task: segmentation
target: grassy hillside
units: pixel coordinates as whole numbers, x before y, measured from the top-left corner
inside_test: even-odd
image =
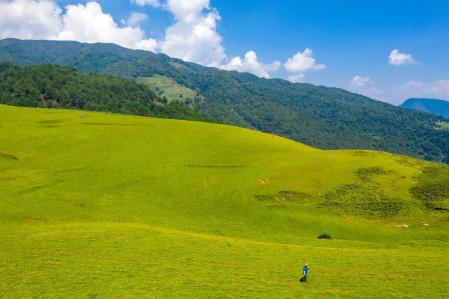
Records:
[[[70,108],[122,113],[171,118],[211,121],[210,118],[195,111],[189,106],[181,102],[167,103],[166,99],[158,96],[149,88],[133,81],[107,75],[93,74],[82,74],[72,68],[55,65],[20,66],[3,62],[0,66],[0,104],[37,107]]]
[[[178,84],[172,79],[168,77],[156,75],[152,77],[141,77],[136,79],[137,82],[146,85],[156,92],[160,97],[164,97],[170,102],[176,101],[181,102],[192,104],[196,102],[200,103],[201,99],[197,93],[190,89],[184,86]]]
[[[245,129],[206,123],[124,116],[101,113],[0,106],[0,293],[7,297],[78,297],[216,298],[381,297],[385,298],[400,297],[442,298],[448,296],[449,258],[448,167],[385,153],[370,151],[322,151],[282,138]],[[308,284],[298,284],[299,269],[306,260],[312,269]],[[332,239],[317,239],[323,233],[329,234]]]
[[[57,63],[72,66],[82,72],[99,72],[134,79],[145,77],[162,76],[170,78],[180,85],[191,90],[204,99],[199,105],[194,105],[197,110],[221,122],[259,130],[287,137],[315,147],[326,149],[340,149],[349,148],[382,150],[442,162],[449,162],[449,132],[436,129],[436,123],[443,120],[436,116],[397,107],[339,89],[307,84],[295,84],[279,79],[272,80],[262,79],[252,75],[225,71],[205,67],[145,51],[136,51],[123,48],[110,44],[83,44],[75,42],[41,41],[23,41],[12,39],[0,40],[0,60],[11,61],[23,64]]]

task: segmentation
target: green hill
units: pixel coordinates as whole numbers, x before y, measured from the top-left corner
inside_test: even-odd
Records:
[[[449,131],[439,130],[437,125],[442,119],[438,117],[400,108],[339,89],[305,84],[295,84],[279,79],[272,80],[262,79],[252,75],[225,71],[205,67],[149,52],[129,50],[110,44],[83,44],[75,42],[43,41],[23,41],[12,39],[0,40],[0,60],[11,61],[22,64],[31,64],[54,63],[72,66],[82,72],[98,72],[133,79],[161,76],[172,79],[180,86],[195,93],[203,100],[194,105],[197,110],[221,122],[259,130],[291,138],[312,146],[325,149],[342,149],[346,148],[373,149],[408,155],[434,161],[449,162]]]
[[[449,260],[447,253],[449,242],[449,167],[382,152],[353,150],[322,151],[276,136],[224,125],[68,110],[54,110],[0,106],[0,273],[0,295],[9,298],[43,297],[136,298],[256,298],[340,297],[377,298],[408,297],[443,298],[448,296]],[[300,268],[305,261],[312,267],[308,284],[298,283]],[[329,234],[332,239],[318,239],[321,234]]]
[[[416,110],[430,113],[435,115],[440,116],[446,119],[449,119],[449,101],[444,100],[432,99],[412,98],[405,101],[400,107]]]
[[[167,103],[167,99],[159,97],[150,89],[133,81],[107,75],[93,74],[81,74],[72,68],[54,65],[20,66],[9,63],[0,63],[0,104],[5,104],[21,106],[61,108],[69,108],[111,112],[171,118],[212,121],[210,118],[195,111],[185,104],[179,102]]]

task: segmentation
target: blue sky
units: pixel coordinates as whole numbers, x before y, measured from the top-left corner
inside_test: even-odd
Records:
[[[15,35],[20,38],[76,39],[87,42],[110,41],[132,48],[148,49],[206,65],[251,72],[264,77],[279,77],[298,82],[308,82],[321,85],[340,87],[396,104],[408,97],[420,97],[449,98],[449,1],[439,0],[420,1],[416,0],[401,1],[319,0],[310,1],[294,0],[134,0],[97,0],[102,15],[110,15],[118,28],[127,28],[131,31],[114,31],[100,30],[94,35],[86,36],[85,31],[95,31],[94,26],[105,28],[109,26],[99,23],[90,25],[83,31],[76,32],[76,17],[83,24],[90,22],[81,9],[70,11],[71,18],[63,19],[67,14],[66,5],[73,4],[86,9],[88,1],[61,0],[53,3],[61,9],[59,18],[52,27],[61,27],[60,32],[53,32],[43,25],[43,33],[34,28],[28,36],[23,24],[18,25],[18,20],[2,21],[0,6],[0,38]],[[10,10],[14,9],[11,3],[27,2],[41,4],[39,0],[0,0]],[[204,26],[204,35],[192,36],[197,25]],[[129,40],[117,38],[117,34],[134,38]],[[396,49],[391,61],[388,56]],[[131,21],[131,14],[138,16]]]

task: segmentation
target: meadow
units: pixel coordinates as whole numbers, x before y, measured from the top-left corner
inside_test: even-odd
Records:
[[[354,150],[322,151],[281,137],[225,125],[69,110],[54,110],[0,106],[0,273],[0,295],[6,298],[278,298],[449,298],[449,205],[449,172],[446,166],[382,152]],[[311,269],[309,283],[301,285],[298,281],[303,263],[307,261]],[[332,239],[318,239],[325,232]]]
[[[181,102],[187,102],[193,103],[195,99],[200,97],[196,92],[188,88],[177,83],[171,78],[164,76],[156,75],[151,77],[141,77],[135,80],[137,82],[143,84],[149,87],[156,92],[159,96],[164,97],[170,102],[176,101]]]

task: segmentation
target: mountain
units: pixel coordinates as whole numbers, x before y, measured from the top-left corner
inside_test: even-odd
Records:
[[[0,273],[0,294],[7,298],[61,297],[63,293],[72,298],[261,298],[321,298],[334,297],[357,298],[378,298],[381,293],[391,297],[446,298],[449,267],[449,166],[376,151],[348,150],[323,151],[280,137],[226,125],[72,110],[24,108],[0,105]],[[308,262],[311,268],[310,281],[306,286],[297,281],[303,262]]]
[[[63,108],[82,109],[89,110],[171,118],[211,121],[210,118],[197,112],[186,104],[177,102],[167,103],[167,99],[158,97],[151,89],[134,81],[100,74],[82,74],[70,67],[51,65],[19,66],[6,62],[0,63],[0,103],[5,104],[21,106]]]
[[[340,149],[344,148],[377,149],[436,161],[449,162],[449,130],[439,117],[397,107],[340,89],[306,84],[295,84],[279,79],[263,79],[247,73],[230,72],[198,65],[171,58],[165,55],[127,49],[111,44],[84,44],[76,42],[58,41],[24,41],[13,39],[0,40],[0,60],[24,64],[44,64],[48,63],[68,65],[82,72],[95,72],[118,76],[159,85],[164,81],[176,83],[177,90],[184,90],[173,97],[181,99],[181,94],[191,94],[190,105],[200,112],[220,122],[258,130],[290,138],[323,149]]]
[[[401,106],[401,107],[430,113],[435,115],[440,116],[446,119],[449,119],[449,101],[435,99],[413,98],[412,98],[405,101]]]

